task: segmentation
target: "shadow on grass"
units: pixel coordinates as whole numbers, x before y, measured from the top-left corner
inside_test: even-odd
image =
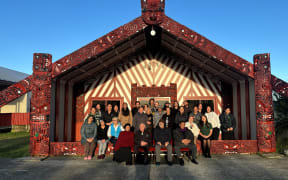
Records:
[[[19,137],[3,139],[0,140],[0,157],[15,158],[20,157],[29,156],[29,136],[25,136],[23,137]]]

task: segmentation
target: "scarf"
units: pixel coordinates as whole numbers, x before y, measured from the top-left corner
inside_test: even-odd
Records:
[[[129,114],[129,109],[127,107],[126,110],[123,108],[122,109],[122,115],[124,116],[128,116]]]

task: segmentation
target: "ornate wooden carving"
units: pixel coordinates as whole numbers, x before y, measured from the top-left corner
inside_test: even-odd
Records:
[[[270,58],[270,54],[259,54],[254,56],[254,65],[255,89],[256,109],[257,131],[258,148],[260,152],[276,152],[275,132],[273,112],[272,101],[272,88],[271,81]]]
[[[52,61],[52,55],[48,54],[35,53],[33,59],[33,74],[31,83],[32,95],[31,101],[30,126],[30,153],[33,155],[49,155],[49,131],[50,121],[49,117],[50,111],[51,91]]]

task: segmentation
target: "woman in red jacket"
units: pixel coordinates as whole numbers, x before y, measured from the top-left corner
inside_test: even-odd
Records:
[[[131,126],[128,122],[124,127],[125,131],[122,131],[119,136],[115,146],[115,152],[114,157],[113,159],[118,162],[121,162],[126,161],[126,165],[131,165],[132,163],[132,157],[131,150],[134,146],[134,133],[130,131],[131,127]]]

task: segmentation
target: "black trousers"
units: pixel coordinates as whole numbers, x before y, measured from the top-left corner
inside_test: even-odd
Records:
[[[216,127],[217,128],[213,128],[213,131],[211,136],[211,140],[218,140],[220,129]]]
[[[117,138],[113,136],[112,136],[110,140],[110,141],[113,145],[113,147],[115,147],[117,140]]]
[[[139,157],[140,154],[139,149],[140,148],[144,150],[144,158],[147,158],[148,157],[149,147],[150,146],[139,146],[135,145],[134,147],[134,151],[136,155],[136,158]]]
[[[234,134],[234,130],[232,131],[223,131],[222,129],[222,140],[234,140],[235,139]]]
[[[118,162],[122,162],[124,161],[128,162],[132,162],[132,158],[131,149],[130,147],[121,147],[120,149],[116,151],[114,156],[116,161]]]

